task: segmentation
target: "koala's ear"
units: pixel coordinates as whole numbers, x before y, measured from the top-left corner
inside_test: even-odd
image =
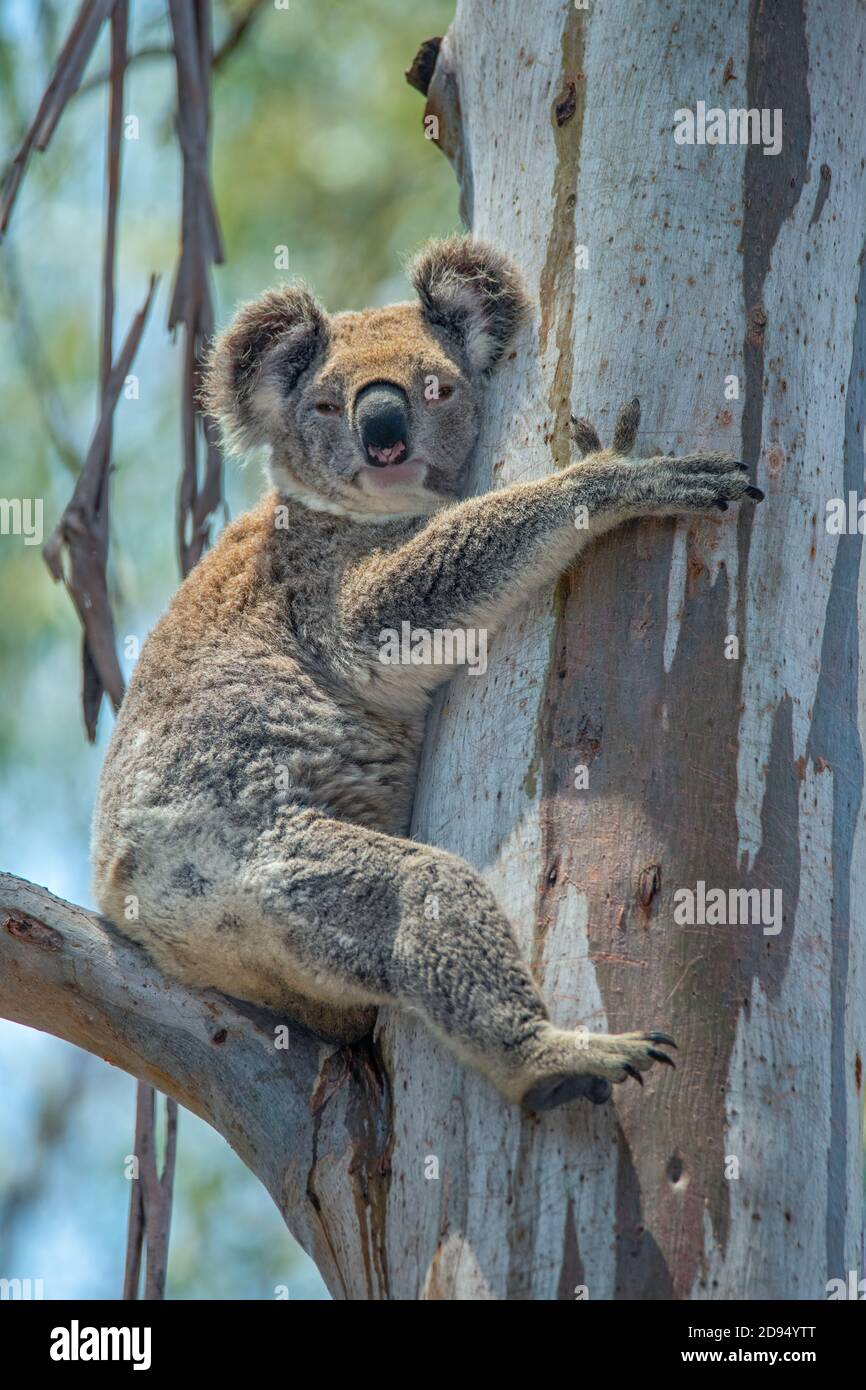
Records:
[[[410,280],[419,297],[425,317],[430,324],[456,337],[463,347],[475,372],[489,372],[500,359],[506,346],[528,315],[529,301],[518,272],[508,259],[492,247],[468,237],[455,237],[433,242],[422,251],[409,268]]]
[[[206,409],[219,423],[227,446],[239,452],[269,441],[272,428],[279,425],[286,396],[328,343],[328,316],[305,287],[285,284],[242,306],[231,323],[214,341],[205,367],[202,397]]]

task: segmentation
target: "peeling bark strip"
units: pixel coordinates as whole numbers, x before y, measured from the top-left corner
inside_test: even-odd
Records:
[[[98,708],[97,690],[106,690],[116,710],[124,694],[124,683],[116,652],[113,618],[109,604],[106,575],[107,543],[107,503],[113,414],[142,337],[156,287],[155,277],[151,278],[146,299],[132,323],[119,356],[103,385],[100,416],[71,498],[55,530],[43,548],[43,557],[56,582],[65,581],[84,629],[85,649],[85,709],[87,735],[92,742],[95,737]],[[68,555],[68,575],[64,574],[64,554]]]
[[[671,451],[709,444],[746,458],[770,493],[762,512],[713,525],[636,524],[599,543],[578,574],[500,634],[485,682],[455,681],[430,726],[412,832],[473,860],[501,896],[544,983],[556,1022],[594,1028],[669,1027],[680,1044],[677,1069],[638,1092],[618,1087],[613,1107],[562,1111],[553,1122],[514,1118],[405,1019],[385,1019],[379,1031],[398,1080],[398,1121],[387,1221],[390,1248],[416,1252],[402,1279],[411,1296],[562,1299],[584,1282],[591,1298],[824,1298],[827,1280],[862,1264],[862,1070],[866,960],[866,831],[862,814],[864,701],[857,624],[866,584],[861,536],[829,537],[823,524],[827,498],[862,492],[866,381],[863,248],[866,12],[854,6],[842,56],[835,18],[816,0],[753,0],[708,31],[701,6],[680,7],[675,28],[659,0],[632,8],[627,34],[615,7],[534,7],[506,0],[491,8],[462,3],[441,48],[449,71],[462,103],[458,174],[472,168],[473,231],[514,254],[540,300],[538,326],[495,386],[473,486],[541,476],[570,459],[561,419],[568,410],[599,425],[634,393],[644,403],[641,449]],[[674,145],[674,111],[696,105],[783,110],[782,149]],[[702,881],[710,888],[781,891],[783,928],[674,924],[674,893]],[[432,1145],[448,1178],[447,1239],[441,1233],[443,1206],[417,1176],[419,1143]],[[589,270],[575,266],[575,244],[588,246]],[[817,55],[839,53],[831,78]],[[575,786],[575,766],[588,769],[588,788]]]
[[[422,43],[412,63],[404,73],[407,83],[427,97],[442,40],[441,36],[429,38]]]
[[[32,151],[45,152],[67,103],[79,87],[80,81],[100,34],[102,24],[114,8],[115,0],[83,0],[73,23],[35,117],[6,172],[0,197],[0,236],[6,231],[14,204]]]
[[[177,126],[183,166],[181,248],[168,319],[170,332],[183,324],[182,438],[183,460],[178,500],[177,537],[181,575],[189,573],[208,544],[212,517],[222,501],[222,461],[215,422],[199,411],[202,356],[214,330],[210,274],[212,265],[223,263],[223,249],[209,176],[210,82],[212,59],[210,0],[169,0],[177,78]],[[198,431],[204,433],[204,475],[200,485],[198,473]]]
[[[111,53],[110,87],[106,158],[106,182],[107,188],[102,276],[102,311],[100,357],[100,408],[104,415],[114,353],[115,277],[121,174],[121,145],[123,130],[124,89],[127,49],[129,11],[128,0],[116,0],[110,19]],[[99,466],[100,488],[96,512],[96,540],[104,578],[107,566],[110,519],[109,510],[113,436],[113,418],[109,412],[103,447],[103,457]],[[83,674],[83,706],[85,725],[91,740],[94,736],[105,686],[100,673],[98,659],[85,635],[82,645]]]
[[[114,285],[120,176],[120,160],[128,19],[128,0],[83,0],[35,118],[7,172],[0,204],[0,231],[5,231],[32,149],[45,150],[69,99],[74,95],[100,33],[103,21],[111,14],[111,79],[106,168],[106,228],[103,260],[100,365],[100,402],[97,428],[71,498],[54,533],[42,551],[55,580],[64,579],[63,552],[68,551],[69,570],[68,587],[82,623],[82,702],[87,738],[94,740],[103,693],[107,692],[116,710],[122,698],[124,685],[116,653],[113,620],[108,600],[106,575],[109,529],[109,489],[114,411],[125,376],[133,362],[153,295],[153,278],[145,306],[133,324],[117,365],[113,365]]]
[[[473,221],[473,183],[470,153],[464,139],[461,105],[459,71],[447,37],[437,42],[435,61],[430,69],[424,118],[434,117],[438,124],[438,134],[434,141],[454,167],[460,190],[459,213],[464,226],[471,229]],[[422,58],[423,45],[412,66],[411,73],[420,59],[426,76],[426,67],[429,63],[429,51],[426,58]]]

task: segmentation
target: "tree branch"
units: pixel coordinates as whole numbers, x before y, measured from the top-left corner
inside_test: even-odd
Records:
[[[209,174],[211,52],[209,0],[197,0],[192,7],[177,0],[169,0],[177,74],[177,128],[182,157],[183,177],[181,248],[168,319],[169,331],[183,324],[182,464],[177,513],[178,552],[182,576],[188,575],[208,544],[212,518],[222,499],[222,458],[213,421],[205,419],[199,408],[201,357],[214,328],[210,275],[211,264],[223,263],[223,250]],[[198,436],[200,427],[204,435],[204,471],[200,486],[198,474]]]
[[[137,946],[120,935],[105,919],[10,874],[0,873],[0,1016],[72,1042],[164,1092],[213,1125],[268,1190],[291,1231],[315,1261],[335,1297],[387,1298],[383,1221],[390,1143],[390,1089],[370,1040],[346,1047],[325,1041],[301,1026],[212,991],[194,991],[164,976]]]
[[[5,173],[0,198],[0,237],[5,232],[32,151],[45,152],[65,106],[78,88],[85,68],[98,39],[102,23],[111,11],[115,0],[83,0],[57,61],[53,74],[41,100],[37,113]]]
[[[84,711],[88,738],[94,741],[101,689],[106,690],[116,711],[119,707],[125,688],[116,650],[113,619],[108,598],[106,564],[108,538],[106,505],[113,413],[138,348],[157,284],[152,275],[144,304],[132,323],[117,361],[101,389],[101,412],[84,465],[60,521],[43,548],[43,558],[56,581],[65,580],[84,629]],[[64,551],[69,555],[69,575],[66,579],[63,564]]]

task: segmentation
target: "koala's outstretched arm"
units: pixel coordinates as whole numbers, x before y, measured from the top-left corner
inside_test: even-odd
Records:
[[[374,566],[368,563],[354,579],[350,576],[343,595],[342,634],[373,684],[391,697],[433,688],[453,674],[454,666],[384,664],[381,659],[383,631],[399,631],[405,621],[415,629],[493,628],[535,589],[554,580],[595,536],[632,517],[724,510],[730,501],[749,496],[759,500],[763,494],[750,484],[747,467],[721,454],[637,459],[630,457],[641,415],[636,399],[619,412],[612,449],[601,450],[596,432],[585,421],[575,422],[575,440],[590,453],[583,461],[547,478],[467,500],[435,515],[419,534]]]

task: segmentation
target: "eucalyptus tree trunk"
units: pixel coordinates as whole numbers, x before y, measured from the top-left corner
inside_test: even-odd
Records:
[[[588,416],[609,440],[615,408],[636,393],[643,403],[642,453],[724,449],[753,464],[766,503],[710,522],[642,522],[620,529],[495,638],[486,677],[455,680],[431,719],[413,832],[474,862],[510,913],[559,1024],[616,1032],[649,1025],[670,1029],[679,1042],[678,1069],[618,1088],[610,1107],[572,1106],[537,1120],[512,1113],[421,1028],[391,1016],[379,1036],[397,1090],[391,1182],[382,1219],[392,1298],[817,1298],[863,1263],[862,1059],[866,1048],[866,828],[862,812],[864,695],[858,619],[865,598],[861,533],[835,533],[833,500],[863,495],[866,409],[866,11],[860,2],[829,8],[816,0],[637,5],[461,1],[431,77],[426,124],[454,164],[471,230],[513,254],[541,307],[528,341],[495,380],[472,489],[541,476],[570,460],[569,415]]]

